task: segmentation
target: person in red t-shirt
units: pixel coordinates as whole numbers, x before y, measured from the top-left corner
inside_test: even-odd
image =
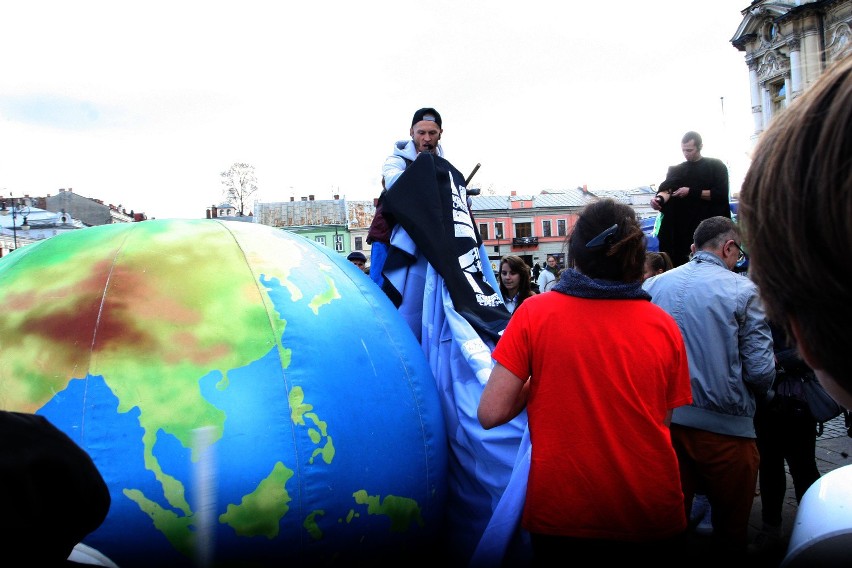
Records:
[[[608,198],[585,206],[568,240],[569,265],[553,289],[558,293],[534,295],[518,307],[492,354],[495,364],[478,406],[478,419],[486,430],[501,425],[527,409],[532,451],[522,525],[531,535],[533,566],[552,558],[593,557],[604,566],[607,562],[673,559],[685,542],[687,524],[677,458],[671,443],[668,426],[672,409],[692,402],[687,356],[682,336],[673,318],[653,303],[641,287],[645,256],[645,238],[632,208]]]

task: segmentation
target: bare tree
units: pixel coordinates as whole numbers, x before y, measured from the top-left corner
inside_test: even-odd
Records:
[[[257,191],[257,182],[254,166],[246,163],[234,163],[229,170],[221,173],[222,183],[224,187],[223,192],[226,201],[237,209],[239,216],[243,216],[248,205],[250,196]]]

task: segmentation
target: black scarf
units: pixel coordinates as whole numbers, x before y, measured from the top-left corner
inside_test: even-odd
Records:
[[[650,301],[652,297],[642,289],[640,281],[632,282],[625,282],[591,278],[573,269],[566,269],[562,274],[558,282],[553,286],[552,290],[568,295],[582,298],[597,299],[644,299]]]

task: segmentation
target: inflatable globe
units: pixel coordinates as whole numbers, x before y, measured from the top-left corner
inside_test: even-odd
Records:
[[[19,249],[0,261],[0,408],[44,415],[90,454],[110,489],[111,509],[102,525],[83,540],[123,568],[161,566],[282,566],[297,562],[327,565],[411,563],[433,549],[442,524],[447,472],[446,436],[434,379],[417,340],[382,291],[342,255],[292,233],[249,223],[208,219],[200,220],[158,220],[80,229]]]

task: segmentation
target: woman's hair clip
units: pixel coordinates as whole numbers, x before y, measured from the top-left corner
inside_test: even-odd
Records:
[[[616,223],[596,236],[585,244],[586,248],[590,249],[601,248],[599,247],[610,245],[614,239],[616,232],[618,231],[619,225]]]

